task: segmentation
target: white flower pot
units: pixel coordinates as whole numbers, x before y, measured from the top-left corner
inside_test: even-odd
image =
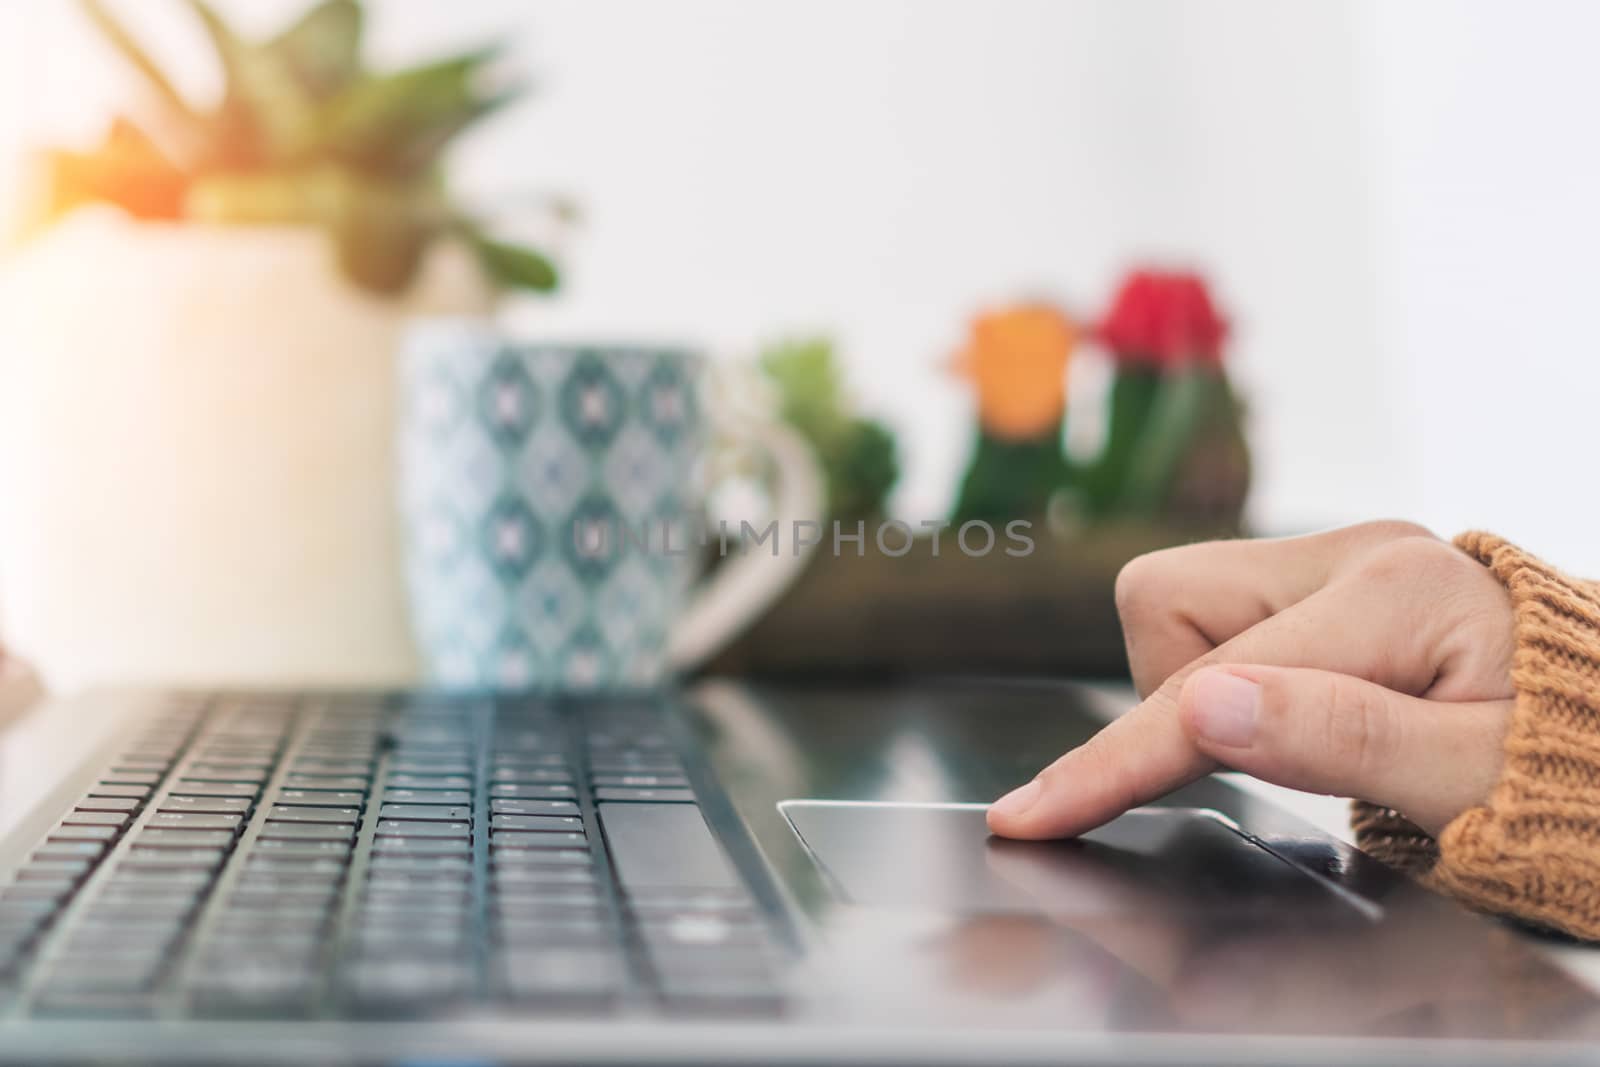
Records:
[[[38,666],[48,683],[62,689],[109,681],[253,684],[405,684],[418,674],[401,581],[394,459],[394,352],[407,314],[485,312],[493,295],[461,249],[439,248],[409,297],[391,302],[361,292],[338,275],[330,245],[316,230],[141,224],[111,210],[80,212],[28,246],[0,270],[0,636]]]

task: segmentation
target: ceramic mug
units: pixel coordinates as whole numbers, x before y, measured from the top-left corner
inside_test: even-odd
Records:
[[[750,552],[727,559],[699,589],[694,586],[703,558],[703,450],[711,433],[701,382],[705,361],[693,352],[665,347],[539,343],[511,340],[481,321],[422,321],[409,331],[400,359],[400,487],[405,565],[413,629],[429,682],[450,689],[588,691],[648,688],[708,657],[766,609],[803,567],[805,554]],[[768,453],[777,472],[776,515],[782,528],[821,518],[822,480],[802,439],[776,421],[749,420],[716,428]]]

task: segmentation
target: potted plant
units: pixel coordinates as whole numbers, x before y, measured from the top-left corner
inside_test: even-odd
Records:
[[[1078,337],[1076,327],[1060,309],[1044,304],[1028,304],[985,312],[973,321],[968,345],[958,354],[956,369],[972,383],[977,396],[977,422],[974,452],[960,486],[953,517],[957,522],[975,519],[1004,521],[1043,515],[1053,495],[1069,486],[1071,472],[1063,447],[1066,412],[1066,370]]]
[[[10,640],[60,685],[112,678],[245,683],[406,683],[417,670],[404,611],[394,487],[394,348],[401,325],[411,314],[482,314],[505,289],[553,290],[557,273],[543,253],[496,239],[451,193],[442,162],[458,136],[517,97],[516,90],[493,82],[493,50],[480,50],[400,71],[372,71],[362,63],[363,7],[355,0],[326,0],[268,41],[244,40],[202,0],[187,0],[216,51],[226,87],[212,107],[190,103],[103,4],[87,0],[83,10],[141,78],[146,98],[136,117],[119,119],[96,151],[45,156],[33,226],[0,270],[0,620]]]
[[[1205,281],[1191,272],[1134,270],[1124,281],[1096,332],[1116,365],[1109,400],[1108,436],[1100,456],[1083,480],[1083,500],[1091,516],[1116,516],[1238,528],[1249,486],[1250,456],[1242,424],[1242,408],[1226,376],[1223,355],[1228,325],[1216,309]]]

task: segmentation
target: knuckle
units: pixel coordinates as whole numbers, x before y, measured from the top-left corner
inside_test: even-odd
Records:
[[[1123,619],[1147,617],[1159,610],[1166,599],[1162,589],[1168,584],[1167,575],[1171,574],[1173,555],[1178,550],[1168,549],[1137,556],[1120,569],[1115,582],[1114,595],[1118,613]]]
[[[1460,574],[1462,564],[1471,564],[1470,560],[1448,543],[1429,537],[1406,536],[1385,543],[1366,554],[1357,570],[1357,577],[1364,582],[1388,586],[1419,583],[1431,584]]]
[[[1370,543],[1381,543],[1410,538],[1416,538],[1437,541],[1437,536],[1426,526],[1407,520],[1386,519],[1364,523],[1352,528],[1352,532],[1356,533]]]

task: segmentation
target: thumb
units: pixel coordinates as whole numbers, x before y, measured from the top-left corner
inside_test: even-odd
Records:
[[[1401,694],[1353,676],[1309,669],[1233,665],[1200,669],[1186,681],[1179,699],[1180,722],[1198,749],[1223,765],[1273,783],[1307,791],[1354,797],[1399,810],[1424,829],[1435,834],[1458,813],[1486,800],[1501,770],[1503,739],[1510,714],[1510,701],[1459,704],[1432,701]]]

